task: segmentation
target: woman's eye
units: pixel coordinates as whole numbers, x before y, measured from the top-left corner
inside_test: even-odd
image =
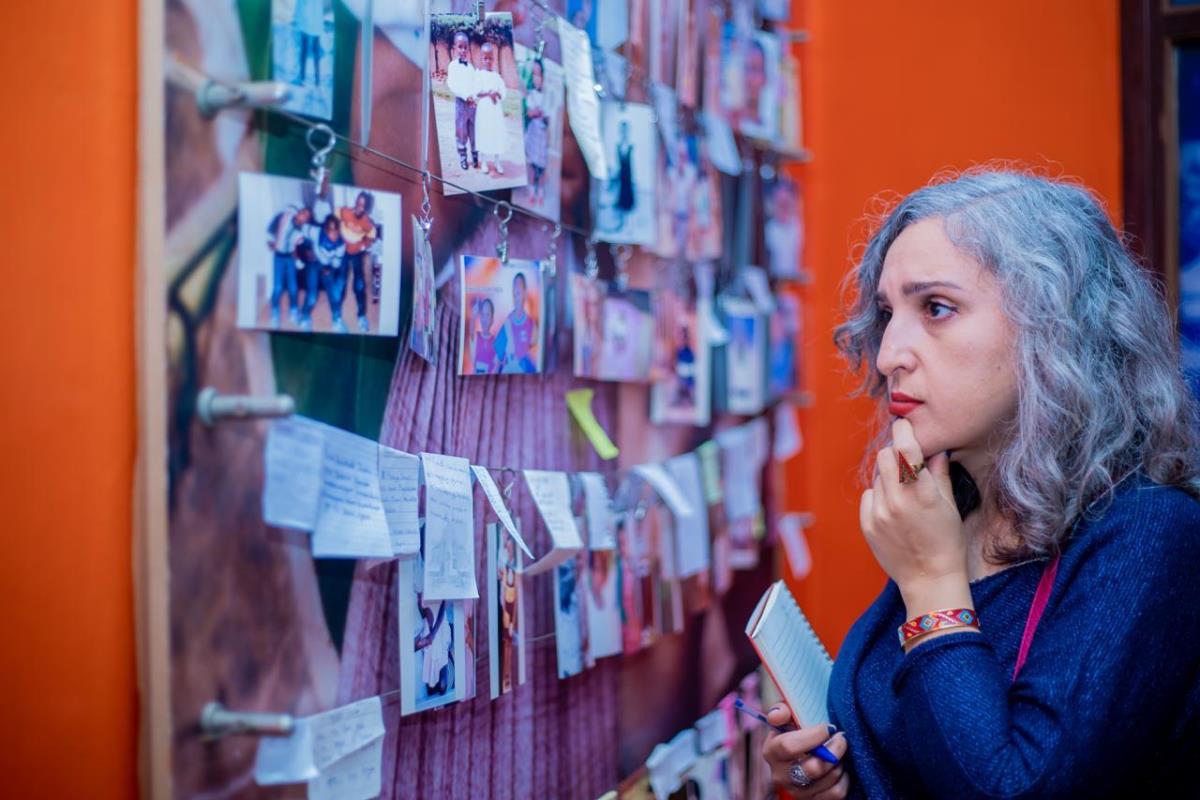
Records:
[[[957,310],[952,307],[940,302],[930,300],[926,306],[932,319],[942,319]]]

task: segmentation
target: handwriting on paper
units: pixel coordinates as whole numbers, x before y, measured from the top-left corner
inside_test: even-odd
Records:
[[[586,523],[589,537],[588,546],[590,550],[610,550],[616,548],[615,527],[607,485],[603,476],[597,473],[579,473],[579,477],[584,490]]]
[[[378,475],[378,443],[344,431],[329,429],[326,436],[325,456],[322,468],[322,489],[313,540],[313,554],[317,557],[364,557],[389,558],[393,554],[391,540],[380,494]]]
[[[666,467],[690,507],[690,513],[676,515],[675,535],[676,553],[676,564],[679,577],[687,577],[707,570],[710,563],[710,541],[707,512],[704,501],[699,458],[694,452],[678,456],[667,461]]]
[[[502,494],[487,468],[476,465],[471,465],[471,469],[482,489],[486,498],[496,514],[502,525],[514,539],[527,556],[532,559],[533,555],[517,528],[509,510],[504,501]]]
[[[523,470],[533,500],[540,513],[552,540],[552,550],[525,570],[526,574],[537,574],[565,561],[582,548],[582,540],[572,512],[569,479],[565,473],[555,471]]]
[[[321,485],[321,468],[325,445],[324,425],[301,417],[291,417],[274,421],[271,425],[264,450],[264,468],[263,517],[266,524],[311,531],[316,523]]]
[[[313,736],[313,758],[318,770],[324,771],[330,765],[356,751],[385,734],[380,696],[373,696],[311,717]]]
[[[687,515],[693,513],[693,509],[675,481],[667,472],[661,464],[644,464],[633,467],[633,472],[641,477],[649,483],[676,516]]]
[[[569,24],[563,18],[559,18],[559,32],[567,92],[568,119],[591,175],[599,180],[609,177],[609,168],[600,130],[600,108],[595,89],[596,82],[590,42],[586,32]]]
[[[334,763],[308,784],[308,800],[368,800],[380,795],[382,787],[382,757],[384,737],[380,737]]]
[[[379,449],[378,468],[379,489],[394,555],[410,555],[419,551],[420,537],[418,507],[420,461],[415,456],[381,445]]]
[[[475,573],[474,512],[469,462],[464,458],[426,453],[421,453],[426,488],[425,503],[425,570],[423,595],[426,600],[445,600],[478,598]]]

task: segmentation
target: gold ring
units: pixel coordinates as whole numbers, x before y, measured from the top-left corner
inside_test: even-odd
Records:
[[[902,484],[917,482],[919,473],[926,467],[924,461],[920,462],[914,466],[909,464],[903,453],[897,451],[899,472],[899,482]]]

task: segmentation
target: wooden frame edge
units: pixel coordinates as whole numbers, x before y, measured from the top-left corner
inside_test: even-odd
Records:
[[[139,39],[138,100],[137,262],[135,276],[138,447],[133,486],[133,564],[139,706],[139,793],[142,798],[172,798],[169,596],[168,592],[167,379],[165,284],[165,226],[164,5],[162,0],[138,0]]]

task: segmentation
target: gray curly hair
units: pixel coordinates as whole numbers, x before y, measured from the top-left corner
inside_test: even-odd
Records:
[[[1016,330],[1015,351],[1019,406],[986,487],[999,512],[1014,525],[1020,543],[1007,547],[989,545],[991,559],[1004,563],[1057,552],[1073,522],[1103,506],[1116,484],[1141,469],[1155,483],[1176,486],[1200,498],[1200,415],[1180,370],[1172,321],[1159,285],[1135,262],[1095,197],[1079,184],[1009,169],[980,168],[940,177],[901,200],[882,220],[844,284],[852,292],[846,321],[835,330],[834,342],[856,372],[866,372],[858,392],[881,400],[879,442],[886,438],[884,403],[887,379],[875,369],[885,324],[874,298],[886,252],[902,231],[920,219],[941,218],[950,241],[989,269],[999,280],[1006,312]],[[969,513],[970,505],[957,490],[960,512]]]

